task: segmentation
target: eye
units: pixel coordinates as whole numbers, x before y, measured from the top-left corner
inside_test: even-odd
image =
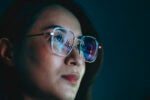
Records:
[[[87,48],[85,44],[83,43],[81,44],[80,45],[80,49],[83,51],[85,51]]]
[[[64,37],[63,33],[59,31],[60,32],[55,33],[55,34],[54,38],[55,42],[63,43],[64,41]]]
[[[58,41],[62,41],[62,35],[60,34],[56,36],[55,35],[55,39]]]
[[[78,40],[77,44],[76,44],[78,49],[80,50],[81,49],[85,48],[84,42],[82,40]]]

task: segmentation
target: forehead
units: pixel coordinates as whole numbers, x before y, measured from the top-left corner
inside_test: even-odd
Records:
[[[74,32],[76,37],[76,35],[79,36],[80,36],[82,32],[81,33],[81,28],[80,23],[76,17],[69,11],[63,7],[62,7],[58,5],[52,5],[54,6],[47,7],[42,10],[39,14],[37,18],[37,19],[33,25],[32,29],[37,30],[38,30],[51,25],[58,25],[62,27],[66,28]]]

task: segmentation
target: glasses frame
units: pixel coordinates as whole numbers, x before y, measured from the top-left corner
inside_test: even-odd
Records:
[[[70,30],[66,28],[58,26],[54,27],[51,27],[53,30],[49,32],[44,33],[34,34],[26,35],[27,38],[32,37],[44,35],[42,36],[50,36],[50,42],[52,50],[52,53],[56,54],[56,55],[64,57],[68,56],[71,52],[73,48],[75,41],[81,41],[83,40],[81,39],[86,37],[94,39],[96,43],[96,50],[94,55],[95,57],[95,59],[91,61],[87,61],[83,55],[83,57],[85,60],[85,62],[91,63],[95,61],[97,57],[96,53],[97,54],[98,53],[98,49],[101,49],[102,48],[101,44],[100,46],[99,43],[96,39],[95,37],[91,36],[81,36],[81,38],[76,38],[73,32]],[[66,30],[66,31],[71,33],[73,36],[73,42],[71,46],[71,50],[69,51],[67,55],[63,55],[56,52],[55,51],[53,48],[53,44],[54,40],[53,42],[54,34],[54,33],[56,30],[60,29],[59,30],[61,29]],[[79,50],[80,52],[80,48],[78,48]]]

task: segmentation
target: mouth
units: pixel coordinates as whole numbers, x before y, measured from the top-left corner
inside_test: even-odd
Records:
[[[65,75],[62,75],[62,79],[63,78],[72,84],[75,85],[77,84],[79,79],[78,75],[74,74],[69,74]]]

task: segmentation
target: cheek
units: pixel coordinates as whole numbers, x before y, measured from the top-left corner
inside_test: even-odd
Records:
[[[33,44],[35,43],[31,44],[25,48],[27,48],[27,49],[25,53],[26,55],[25,54],[27,62],[34,64],[38,64],[36,65],[43,63],[41,62],[46,62],[46,55],[49,55],[50,53],[51,52],[47,49],[49,49],[48,46],[47,46],[43,44],[44,45],[40,44]]]
[[[36,66],[44,64],[47,65],[47,63],[48,63],[53,59],[51,51],[49,46],[48,43],[46,43],[42,41],[35,40],[34,42],[34,40],[32,41],[27,42],[26,46],[25,44],[24,54],[23,52],[25,59],[26,63],[30,65],[31,63],[33,67]],[[43,67],[45,67],[44,65]]]
[[[82,76],[81,81],[84,75],[85,75],[86,69],[86,65],[84,64],[81,68],[83,69],[80,69],[81,75]]]
[[[56,81],[57,77],[60,72],[62,63],[62,59],[61,58],[56,56],[51,53],[51,50],[48,44],[47,46],[46,44],[41,42],[39,43],[35,43],[33,42],[29,44],[28,43],[24,50],[23,55],[24,55],[23,58],[23,66],[25,67],[28,74],[28,78],[30,78],[27,80],[30,80],[36,85],[41,88],[45,88],[45,90],[48,86],[48,85],[50,82],[53,83]]]

